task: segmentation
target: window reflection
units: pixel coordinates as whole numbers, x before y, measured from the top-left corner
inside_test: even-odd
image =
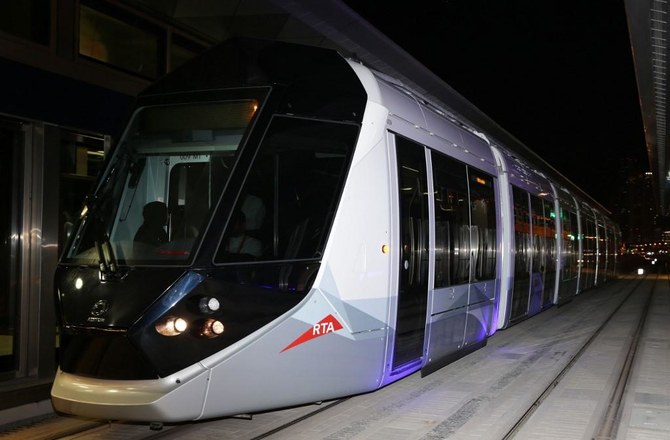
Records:
[[[131,18],[118,19],[112,16],[83,5],[80,8],[79,54],[149,78],[157,78],[162,71],[160,63],[160,51],[161,33],[143,24],[134,25]]]

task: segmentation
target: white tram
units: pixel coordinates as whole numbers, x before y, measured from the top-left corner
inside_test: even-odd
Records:
[[[261,411],[371,391],[419,370],[426,374],[479,347],[497,331],[614,277],[619,231],[607,216],[562,180],[528,162],[513,150],[390,78],[329,50],[256,40],[233,40],[213,49],[157,82],[139,97],[135,111],[61,259],[56,278],[61,324],[60,367],[51,393],[56,410],[88,417],[162,422],[192,420]]]

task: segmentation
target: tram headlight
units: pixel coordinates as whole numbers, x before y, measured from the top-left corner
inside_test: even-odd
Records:
[[[173,316],[168,316],[158,321],[155,325],[155,328],[158,333],[164,336],[176,336],[182,333],[187,330],[188,326],[187,321],[182,318]]]
[[[222,322],[218,320],[212,319],[208,319],[203,323],[200,335],[208,338],[212,338],[216,337],[220,335],[224,332],[224,326]]]
[[[203,313],[212,313],[218,311],[220,308],[220,303],[218,299],[214,297],[202,297],[199,302],[199,310]]]

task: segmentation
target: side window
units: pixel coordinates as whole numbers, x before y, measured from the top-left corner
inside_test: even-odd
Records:
[[[470,265],[470,234],[469,229],[470,217],[466,166],[443,155],[432,153],[432,159],[434,186],[435,220],[435,288],[467,283],[469,279]]]
[[[434,187],[436,260],[435,269],[435,284],[436,288],[495,278],[497,247],[495,201],[493,178],[469,167],[464,164],[437,153],[432,153]]]
[[[469,167],[470,180],[471,232],[474,250],[474,264],[473,281],[492,279],[496,277],[496,267],[497,245],[495,201],[493,178],[478,172]]]
[[[265,261],[313,259],[320,258],[330,228],[343,186],[358,131],[355,125],[285,117],[275,117],[267,132],[231,215],[216,258],[219,263],[251,261]]]

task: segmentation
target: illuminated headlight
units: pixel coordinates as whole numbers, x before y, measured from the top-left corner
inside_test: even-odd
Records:
[[[199,302],[199,308],[201,312],[206,313],[210,313],[218,311],[220,308],[220,303],[218,299],[214,297],[202,297]]]
[[[224,332],[224,326],[222,322],[214,319],[210,319],[205,321],[201,331],[201,335],[209,338],[213,338],[220,335]]]
[[[156,331],[160,334],[166,336],[176,336],[184,332],[188,327],[188,323],[182,318],[171,316],[169,316],[162,319],[155,324]]]

